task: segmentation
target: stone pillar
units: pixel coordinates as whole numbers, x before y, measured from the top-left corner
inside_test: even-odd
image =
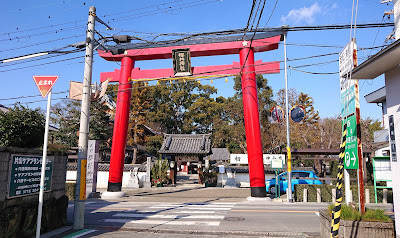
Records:
[[[321,203],[321,189],[319,188],[317,188],[317,202],[320,203]]]
[[[303,191],[303,202],[308,202],[307,195],[308,195],[308,191],[309,190],[305,189]]]
[[[150,174],[151,170],[151,157],[147,157],[146,171],[146,175],[145,179],[144,188],[151,188],[151,172]]]
[[[335,202],[336,200],[336,189],[332,189],[332,202]]]
[[[387,204],[387,202],[388,190],[387,189],[383,189],[383,204]]]
[[[99,156],[99,141],[97,140],[89,140],[88,143],[87,165],[86,178],[86,197],[91,198],[98,198],[100,197],[100,193],[96,191],[97,185],[98,162]]]

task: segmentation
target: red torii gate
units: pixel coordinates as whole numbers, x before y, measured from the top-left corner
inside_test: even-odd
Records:
[[[162,69],[140,70],[140,68],[134,68],[134,61],[172,58],[172,49],[189,48],[192,57],[234,54],[239,54],[240,59],[240,63],[234,61],[232,65],[205,66],[201,67],[192,67],[193,77],[212,75],[230,75],[241,74],[245,125],[250,177],[251,196],[256,197],[266,197],[265,184],[265,178],[262,151],[256,80],[255,73],[261,74],[280,73],[280,67],[279,61],[262,63],[262,60],[254,62],[254,53],[267,51],[277,49],[282,36],[282,32],[274,32],[266,34],[269,36],[256,36],[252,41],[240,40],[212,43],[203,43],[146,48],[127,49],[120,51],[116,54],[106,51],[99,50],[99,55],[103,58],[109,61],[121,61],[121,69],[117,69],[113,72],[107,72],[101,73],[100,80],[102,82],[108,79],[112,82],[119,82],[117,98],[117,105],[114,125],[109,174],[108,188],[107,191],[112,192],[117,192],[121,191],[128,123],[132,85],[132,80],[149,79],[166,79],[170,78],[177,79],[174,75],[173,69]]]

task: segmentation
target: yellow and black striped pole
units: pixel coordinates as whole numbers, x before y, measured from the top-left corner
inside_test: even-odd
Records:
[[[340,151],[338,165],[337,179],[336,190],[336,197],[335,206],[332,212],[331,234],[331,238],[338,237],[339,233],[339,226],[341,210],[341,205],[343,198],[342,188],[343,186],[344,164],[345,150],[346,141],[347,129],[347,123],[344,123],[343,128],[342,138],[340,147]]]

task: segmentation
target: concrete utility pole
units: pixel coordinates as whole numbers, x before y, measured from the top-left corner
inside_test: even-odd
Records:
[[[393,0],[393,11],[394,17],[395,29],[395,33],[394,35],[396,40],[400,38],[400,5],[400,0]]]
[[[284,51],[285,79],[285,107],[286,121],[287,141],[287,159],[288,157],[287,166],[287,171],[288,191],[287,198],[289,203],[293,203],[292,193],[291,172],[291,160],[290,139],[289,117],[288,94],[288,89],[287,68],[287,62],[286,43],[287,29],[284,29],[288,27],[286,26],[282,26],[283,31],[284,35]]]
[[[91,90],[92,68],[95,25],[96,11],[95,7],[91,6],[89,10],[89,14],[87,28],[85,61],[84,74],[82,93],[81,113],[78,148],[78,157],[77,174],[74,207],[74,223],[73,225],[74,229],[84,229],[84,216],[86,193],[86,176],[87,154],[88,145],[89,123],[90,110]]]

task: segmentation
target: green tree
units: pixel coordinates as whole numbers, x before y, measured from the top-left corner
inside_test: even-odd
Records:
[[[245,131],[244,120],[243,103],[241,81],[241,76],[234,77],[234,88],[235,92],[234,96],[227,99],[220,99],[220,101],[223,105],[222,109],[215,121],[213,140],[215,144],[222,147],[226,147],[233,153],[247,153],[247,148]],[[272,98],[273,94],[272,90],[268,85],[268,80],[261,75],[256,75],[257,90],[261,127],[261,133],[263,137],[267,137],[269,136],[267,132],[270,125],[268,118],[270,107],[275,103]],[[269,143],[267,142],[263,147],[269,147]],[[263,141],[269,141],[264,138]]]
[[[150,153],[158,157],[159,156],[158,151],[161,148],[164,138],[162,135],[156,135],[154,136],[150,136],[146,142],[146,150]]]
[[[319,112],[314,109],[314,101],[312,97],[305,93],[300,92],[297,99],[296,104],[301,106],[305,109],[305,113],[303,121],[299,123],[292,122],[292,127],[293,133],[296,138],[299,146],[309,148],[314,147],[314,145],[317,141],[318,132],[317,127],[319,119]]]
[[[315,110],[314,105],[314,100],[312,97],[305,93],[301,92],[298,97],[297,102],[297,104],[303,106],[305,110],[305,116],[303,122],[303,123],[311,125],[315,125],[317,124],[320,117],[319,116],[319,112]]]
[[[171,83],[164,81],[158,86],[149,89],[150,98],[152,98],[150,111],[147,115],[147,119],[152,122],[160,125],[162,131],[166,133],[183,134],[187,134],[199,132],[204,133],[211,131],[210,123],[212,115],[202,116],[203,111],[196,109],[199,107],[204,109],[207,106],[214,106],[214,99],[211,98],[211,95],[217,92],[217,89],[208,85],[203,85],[197,82],[181,82]]]
[[[338,148],[340,147],[342,130],[342,125],[341,118],[337,117],[338,118],[322,118],[319,120],[318,127],[318,132],[316,146],[318,148],[325,149]]]
[[[17,104],[7,112],[0,112],[0,146],[6,146],[26,148],[33,148],[41,146],[43,143],[45,122],[45,118],[38,108],[34,110],[24,106]]]
[[[58,127],[59,129],[53,133],[56,138],[56,142],[64,145],[68,147],[75,147],[78,145],[78,141],[80,122],[80,116],[81,112],[80,107],[81,101],[63,100],[61,102],[54,105],[52,109],[51,120],[54,126]],[[101,148],[109,147],[112,135],[112,125],[110,119],[110,114],[106,113],[109,109],[108,107],[97,102],[91,102],[90,108],[89,127],[89,139],[94,140],[101,140]]]
[[[130,107],[131,107],[129,116],[128,133],[128,139],[127,144],[133,146],[134,146],[133,156],[132,163],[135,164],[137,157],[137,144],[145,145],[146,139],[144,136],[144,131],[143,127],[147,122],[146,118],[146,114],[147,114],[151,106],[151,100],[149,97],[148,89],[143,82],[134,82],[133,85],[131,99]]]

